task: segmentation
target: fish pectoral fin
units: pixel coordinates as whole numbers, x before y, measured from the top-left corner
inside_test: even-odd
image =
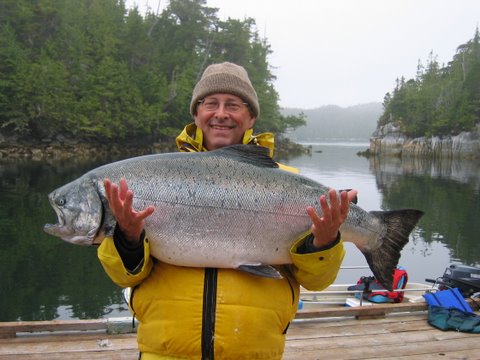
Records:
[[[248,265],[244,264],[246,265],[240,265],[237,269],[254,275],[266,277],[270,278],[279,279],[283,278],[279,271],[272,266],[268,265]]]

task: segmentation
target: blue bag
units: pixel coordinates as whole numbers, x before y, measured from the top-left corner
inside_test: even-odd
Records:
[[[444,331],[449,330],[454,330],[463,332],[480,333],[480,317],[473,313],[472,309],[462,296],[458,288],[452,288],[432,293],[428,293],[423,295],[428,305],[428,323],[433,326]]]
[[[454,330],[462,332],[480,333],[480,317],[474,313],[462,311],[455,307],[445,308],[441,306],[429,305],[428,312],[428,323],[433,326],[443,331],[450,330]]]
[[[465,301],[458,288],[452,288],[430,293],[427,293],[423,295],[427,304],[436,306],[440,306],[446,308],[446,309],[453,308],[469,313],[473,313],[473,311],[469,304]]]

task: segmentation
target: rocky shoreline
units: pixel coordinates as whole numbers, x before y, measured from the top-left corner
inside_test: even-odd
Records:
[[[0,136],[0,159],[63,160],[74,159],[90,159],[114,157],[129,157],[138,156],[155,153],[176,152],[177,150],[174,139],[171,139],[151,144],[128,144],[84,142],[69,139],[59,138],[54,140],[44,139],[38,142],[32,141],[19,141],[15,139],[6,139]],[[311,153],[311,147],[307,147],[293,142],[286,138],[276,140],[276,156],[284,158],[290,156],[305,154]]]
[[[475,130],[471,132],[463,132],[457,135],[441,137],[436,136],[428,137],[410,138],[400,132],[400,129],[393,124],[389,123],[376,129],[370,140],[369,155],[378,156],[414,157],[437,158],[479,159],[480,159],[480,124],[478,124]]]

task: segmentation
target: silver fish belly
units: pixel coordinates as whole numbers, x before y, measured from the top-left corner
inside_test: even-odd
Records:
[[[90,244],[100,230],[110,234],[115,224],[109,211],[103,188],[103,178],[109,178],[115,182],[124,177],[134,193],[134,208],[140,210],[149,205],[155,206],[155,211],[146,221],[145,230],[150,242],[152,255],[162,261],[177,265],[201,267],[240,268],[264,265],[277,265],[291,263],[289,252],[293,242],[310,230],[311,221],[306,212],[307,206],[314,206],[320,213],[319,196],[327,192],[328,188],[308,178],[281,170],[262,147],[246,145],[237,145],[205,153],[178,153],[143,156],[106,165],[93,170],[76,180],[52,192],[48,197],[59,218],[59,224],[45,226],[45,231],[71,242]],[[386,288],[391,287],[392,275],[400,256],[400,251],[408,241],[409,235],[422,215],[422,211],[410,209],[385,212],[367,212],[352,203],[346,222],[341,226],[342,240],[355,243],[365,256],[375,276]]]

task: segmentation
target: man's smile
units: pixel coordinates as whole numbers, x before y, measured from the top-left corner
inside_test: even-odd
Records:
[[[234,128],[234,126],[220,125],[210,125],[210,128],[217,130],[230,130]]]

